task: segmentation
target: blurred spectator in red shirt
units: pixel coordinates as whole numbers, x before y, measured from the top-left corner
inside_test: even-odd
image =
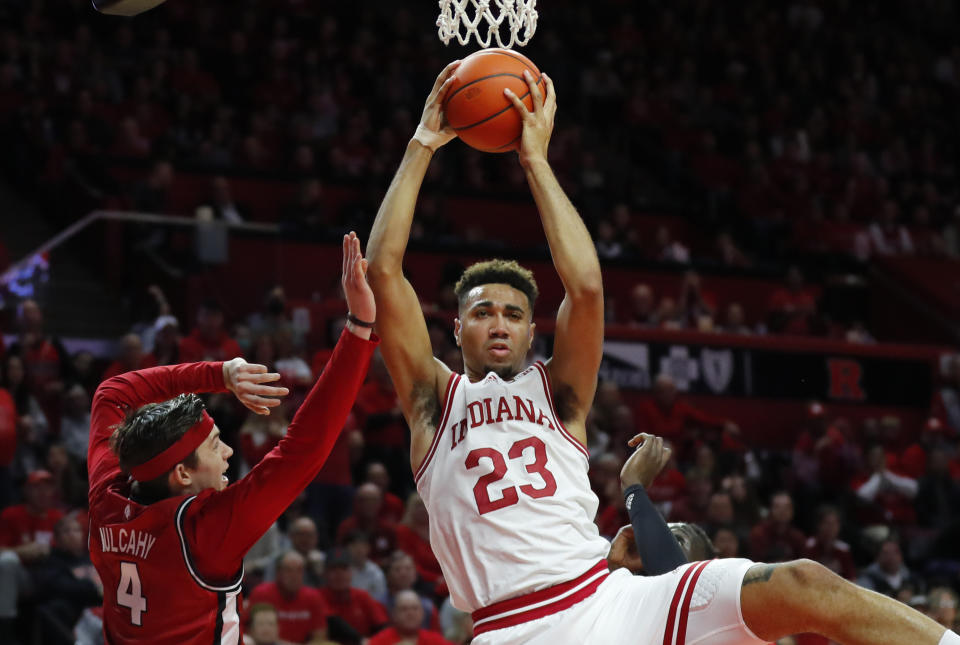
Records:
[[[677,467],[676,456],[673,452],[673,446],[666,440],[663,447],[669,447],[671,451],[670,457],[668,462],[654,480],[647,490],[648,497],[658,508],[665,517],[671,517],[671,507],[679,500],[687,495],[687,479]]]
[[[780,562],[799,558],[805,549],[806,539],[803,533],[792,524],[794,516],[794,506],[792,498],[788,492],[780,491],[772,495],[769,517],[752,529],[750,536],[750,550],[752,559],[765,562]]]
[[[692,436],[688,431],[696,427],[720,429],[727,435],[739,433],[739,429],[735,423],[702,411],[679,399],[676,385],[672,377],[662,372],[656,379],[653,390],[653,398],[644,398],[637,407],[637,426],[644,431],[670,440],[679,452],[678,458],[682,462],[689,452]]]
[[[46,470],[35,470],[28,475],[24,488],[25,502],[5,509],[0,514],[0,547],[10,548],[24,564],[29,564],[48,556],[53,541],[55,524],[63,516],[63,512],[56,508],[56,488],[52,474]]]
[[[330,552],[327,558],[326,585],[320,589],[329,611],[330,637],[339,642],[356,642],[377,632],[388,622],[388,614],[384,607],[365,591],[351,587],[352,577],[352,570],[349,553],[340,546]]]
[[[180,362],[209,361],[225,361],[242,355],[241,347],[224,331],[224,317],[221,307],[215,301],[206,301],[199,307],[197,315],[197,325],[187,337],[180,339]]]
[[[825,406],[816,400],[807,405],[805,428],[799,433],[793,449],[793,473],[802,487],[812,494],[838,486],[845,486],[854,463],[850,463],[850,452],[847,448],[847,439],[839,427],[841,419],[833,424],[827,414]]]
[[[409,467],[406,446],[407,430],[392,381],[381,356],[378,351],[372,360],[367,380],[358,394],[354,409],[363,428],[367,457],[385,464],[393,477],[397,478]]]
[[[269,408],[269,415],[261,415],[250,411],[240,428],[240,446],[242,456],[248,467],[253,468],[275,446],[285,434],[289,423],[285,413],[285,405]]]
[[[398,496],[390,492],[390,475],[383,463],[377,462],[371,462],[367,465],[364,483],[369,482],[375,484],[381,491],[383,495],[383,506],[382,517],[387,520],[392,522],[396,522],[400,520],[404,511],[404,503]]]
[[[18,417],[15,403],[9,391],[0,386],[0,469],[8,468],[12,462],[16,451],[17,441],[17,423]],[[10,491],[0,490],[0,506],[6,506]]]
[[[415,591],[399,591],[395,596],[393,609],[391,613],[391,626],[376,634],[368,641],[368,645],[451,645],[439,633],[421,628],[423,620],[423,608]]]
[[[925,421],[918,440],[907,447],[898,460],[899,473],[918,480],[927,470],[927,459],[930,451],[939,447],[946,447],[946,435],[948,431],[937,417],[930,417]],[[960,477],[960,471],[955,475]]]
[[[154,325],[153,347],[151,353],[157,365],[172,365],[180,362],[180,339],[179,324],[176,318],[168,315],[158,317]]]
[[[669,518],[671,522],[678,522],[701,523],[705,520],[708,506],[714,488],[711,479],[699,473],[690,473],[686,476],[688,495],[673,504]]]
[[[803,557],[819,562],[839,575],[849,580],[856,580],[856,568],[853,561],[849,545],[839,538],[841,527],[841,518],[839,508],[825,504],[818,509],[817,525],[815,534],[808,538],[803,553]]]
[[[886,453],[882,444],[876,443],[867,449],[865,456],[865,471],[851,481],[851,486],[862,503],[858,518],[862,524],[887,523],[909,524],[915,522],[915,511],[913,507],[913,501],[916,496],[918,488],[916,480],[893,473],[888,469]]]
[[[400,523],[395,526],[397,548],[408,554],[413,558],[418,576],[432,590],[434,586],[443,584],[443,575],[439,564],[430,545],[430,534],[429,517],[425,504],[417,493],[412,493],[408,498],[403,518]]]
[[[132,332],[123,336],[120,340],[116,359],[106,368],[101,379],[105,380],[127,372],[156,366],[156,360],[153,355],[144,353],[140,336]]]
[[[361,460],[364,447],[364,438],[358,426],[356,416],[351,412],[326,461],[316,477],[307,488],[306,510],[313,517],[317,518],[325,528],[325,533],[330,534],[350,515],[353,508],[355,492],[352,471],[354,466]]]
[[[383,563],[396,547],[396,535],[393,523],[383,518],[383,497],[379,488],[371,483],[365,483],[358,488],[354,500],[354,513],[340,524],[337,530],[336,538],[338,544],[343,544],[347,535],[356,530],[361,530],[371,537],[372,551],[371,558],[379,564]]]
[[[290,551],[283,555],[278,566],[276,582],[263,582],[252,591],[248,602],[252,605],[267,603],[277,610],[279,634],[282,639],[295,643],[303,643],[325,640],[327,607],[319,590],[304,585],[306,562],[303,556],[295,551]]]
[[[652,289],[648,284],[642,283],[638,283],[631,289],[629,302],[630,308],[625,321],[628,326],[634,327],[647,328],[656,327],[657,323],[656,314],[656,302],[654,293]]]
[[[684,328],[699,329],[703,318],[712,320],[717,309],[715,298],[709,293],[703,290],[700,275],[693,271],[687,271],[683,278],[678,299],[678,304]]]
[[[43,312],[36,301],[27,299],[21,303],[19,311],[20,335],[18,341],[8,349],[7,355],[18,355],[22,358],[26,374],[26,381],[30,390],[42,407],[54,432],[58,431],[60,396],[64,388],[65,381],[73,377],[73,368],[71,360],[60,339],[45,332]]]
[[[800,335],[806,335],[812,332],[813,320],[817,307],[816,298],[813,291],[804,286],[804,277],[799,268],[791,265],[787,274],[785,287],[778,288],[771,294],[768,304],[768,327],[773,332]]]
[[[281,640],[279,633],[279,617],[276,608],[267,603],[257,603],[250,607],[247,627],[244,640],[251,639],[253,645],[292,645],[289,641]]]

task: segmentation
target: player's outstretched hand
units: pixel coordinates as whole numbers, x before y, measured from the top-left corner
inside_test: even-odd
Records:
[[[525,166],[536,160],[546,160],[548,148],[553,129],[557,105],[555,90],[551,79],[543,72],[542,76],[546,90],[545,98],[538,85],[536,80],[528,70],[524,70],[524,78],[528,85],[533,104],[533,111],[528,110],[522,100],[509,88],[504,88],[504,93],[520,114],[523,122],[523,128],[520,148],[518,152],[521,164]]]
[[[376,306],[373,293],[366,279],[366,273],[368,265],[367,260],[363,258],[359,240],[355,232],[351,231],[343,240],[342,284],[349,311],[355,318],[365,322],[374,323],[376,318]],[[370,329],[358,327],[351,324],[352,331],[365,337],[369,337]]]
[[[644,566],[642,558],[638,553],[632,525],[625,525],[619,529],[611,544],[607,557],[608,567],[610,572],[623,567],[635,574],[642,572]]]
[[[635,451],[627,460],[620,473],[621,489],[623,490],[635,484],[640,484],[647,489],[670,459],[671,449],[664,446],[662,438],[646,433],[640,433],[632,438],[627,444],[632,447],[636,447]]]
[[[288,388],[266,385],[280,379],[280,374],[268,372],[267,366],[247,363],[243,358],[238,357],[223,363],[223,374],[225,387],[234,394],[243,405],[255,413],[263,415],[269,414],[269,408],[275,407],[281,404],[279,397],[286,396],[289,392]]]
[[[446,123],[443,112],[443,104],[453,80],[453,73],[460,64],[461,60],[455,60],[446,66],[437,78],[433,87],[426,101],[421,120],[414,138],[426,147],[433,151],[444,145],[457,136],[454,130]]]

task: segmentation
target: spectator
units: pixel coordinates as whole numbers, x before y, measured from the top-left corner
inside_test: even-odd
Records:
[[[209,300],[200,305],[197,315],[197,324],[189,336],[181,339],[179,350],[181,362],[212,361],[220,361],[229,360],[242,354],[240,347],[227,333],[224,329],[224,316],[221,307],[215,301]]]
[[[261,310],[252,314],[248,318],[248,326],[253,337],[265,336],[274,336],[279,330],[292,330],[292,324],[287,313],[287,302],[284,288],[278,284],[272,286],[265,296]],[[302,342],[302,338],[295,338],[294,341],[297,346]]]
[[[876,443],[867,449],[865,454],[866,470],[850,483],[863,507],[860,514],[862,523],[889,523],[908,524],[915,521],[915,512],[912,502],[916,496],[918,488],[916,480],[893,473],[887,468],[887,457],[882,444]]]
[[[813,329],[813,318],[816,314],[817,304],[814,292],[804,286],[804,276],[798,267],[792,265],[787,272],[785,287],[778,288],[771,294],[768,304],[768,327],[772,332],[800,335],[809,335]]]
[[[50,443],[46,446],[44,462],[44,467],[53,477],[55,504],[58,508],[65,509],[85,507],[87,503],[86,482],[81,476],[79,464],[71,459],[63,443],[57,440]]]
[[[856,582],[861,586],[895,598],[902,589],[911,589],[915,591],[922,591],[921,583],[903,562],[902,554],[899,542],[893,538],[888,538],[882,542],[875,560],[863,570]]]
[[[37,564],[32,570],[35,594],[39,601],[37,612],[42,642],[46,644],[74,645],[73,628],[79,619],[84,608],[99,606],[102,602],[103,586],[87,551],[86,530],[76,512],[63,516],[54,527],[54,545],[48,557]]]
[[[435,585],[443,585],[443,576],[438,562],[430,545],[430,522],[426,507],[422,500],[417,493],[411,493],[407,500],[406,508],[402,521],[395,526],[397,545],[398,549],[408,554],[413,558],[419,579],[431,588]]]
[[[120,341],[118,354],[116,358],[103,373],[102,380],[106,380],[115,376],[131,371],[152,367],[156,365],[156,360],[153,355],[144,353],[141,339],[139,335],[130,333],[123,336]]]
[[[772,562],[780,562],[799,558],[805,549],[806,539],[802,532],[793,526],[794,508],[792,497],[785,490],[772,494],[769,517],[752,529],[750,536],[750,544],[751,558],[757,561]]]
[[[712,318],[716,309],[716,304],[711,294],[703,292],[700,275],[693,271],[687,271],[684,275],[681,286],[678,302],[683,326],[690,328],[698,328],[703,317]]]
[[[717,552],[717,558],[731,558],[742,557],[740,554],[740,539],[737,534],[732,528],[720,526],[714,529],[711,540]]]
[[[933,619],[941,625],[949,629],[955,630],[957,623],[957,615],[958,595],[954,590],[947,587],[937,587],[927,592],[928,608],[927,614]]]
[[[354,501],[354,514],[344,520],[337,529],[337,543],[342,544],[349,533],[355,530],[361,530],[371,537],[372,551],[371,558],[378,563],[383,563],[396,546],[396,536],[394,525],[383,517],[382,493],[378,487],[370,482],[360,486],[357,490]]]
[[[690,449],[688,445],[693,437],[689,431],[696,427],[713,428],[728,434],[739,434],[739,429],[735,423],[702,411],[679,399],[676,385],[672,377],[662,372],[655,380],[652,399],[648,398],[642,400],[637,409],[638,425],[650,433],[670,440],[679,450],[679,458],[682,463]]]
[[[17,444],[13,467],[13,474],[16,479],[21,480],[26,477],[28,473],[41,467],[43,449],[49,434],[49,426],[46,414],[35,397],[31,393],[27,383],[24,363],[20,356],[15,354],[8,354],[4,359],[3,380],[2,386],[12,395],[17,415]]]
[[[247,633],[244,634],[244,645],[293,645],[288,641],[280,639],[279,630],[279,618],[277,610],[271,605],[267,603],[258,603],[250,606],[249,613]]]
[[[295,643],[316,643],[326,639],[326,627],[327,607],[319,591],[304,584],[306,560],[301,554],[295,551],[290,551],[283,555],[278,567],[276,582],[265,582],[257,586],[251,593],[248,601],[251,606],[261,603],[266,603],[276,608],[280,638]]]
[[[7,506],[11,501],[14,494],[10,470],[17,450],[17,436],[18,420],[15,403],[7,390],[0,386],[0,508]]]
[[[269,408],[269,414],[265,415],[249,412],[240,429],[240,444],[241,454],[248,468],[253,468],[280,440],[285,434],[290,421],[286,418],[285,405]]]
[[[630,293],[630,310],[625,324],[633,327],[648,328],[657,326],[657,321],[655,307],[655,298],[653,290],[648,284],[642,283],[637,283],[632,289]]]
[[[404,503],[399,497],[390,491],[390,476],[388,471],[382,463],[378,462],[371,462],[367,464],[365,481],[375,484],[381,491],[383,495],[383,517],[389,521],[394,522],[399,521],[404,512]]]
[[[887,200],[883,204],[880,214],[879,220],[871,224],[868,230],[871,253],[877,256],[902,255],[912,254],[914,250],[913,242],[909,231],[902,225],[898,223],[899,213],[899,206],[894,200]]]
[[[346,538],[345,545],[350,556],[352,571],[352,587],[363,590],[374,597],[382,597],[386,592],[386,579],[382,569],[372,562],[369,557],[371,548],[369,537],[363,531],[353,531]]]
[[[960,529],[960,482],[950,475],[950,455],[943,448],[937,447],[931,450],[926,466],[926,472],[918,481],[915,506],[918,523],[922,526],[944,531],[950,529]]]
[[[668,228],[664,226],[660,226],[657,230],[655,237],[655,243],[653,257],[657,260],[664,262],[680,264],[689,264],[691,260],[689,249],[679,241],[673,239]]]
[[[423,609],[419,598],[415,592],[408,590],[398,592],[395,597],[394,607],[391,612],[391,626],[379,632],[369,640],[368,645],[395,645],[402,644],[425,645],[450,645],[439,633],[421,628],[423,617]]]
[[[87,451],[89,441],[90,423],[90,397],[82,385],[75,383],[67,388],[63,408],[60,435],[63,444],[74,463],[82,465],[86,463]]]
[[[0,515],[0,635],[12,634],[13,622],[17,615],[17,598],[24,588],[29,586],[28,568],[38,564],[48,557],[53,539],[53,529],[64,513],[54,507],[55,493],[52,474],[44,470],[37,470],[29,474],[24,490],[26,503],[5,508]]]
[[[152,354],[157,365],[170,365],[182,362],[180,358],[180,341],[179,324],[176,318],[172,316],[159,316],[155,322]]]
[[[174,172],[172,164],[165,160],[155,161],[150,172],[144,181],[135,185],[131,197],[132,206],[137,211],[154,214],[166,214],[170,212],[170,193],[174,178]]]
[[[745,323],[745,315],[741,304],[734,301],[727,306],[725,317],[725,323],[720,330],[726,333],[741,335],[749,335],[754,333],[752,329]]]
[[[947,359],[944,371],[944,383],[934,394],[933,410],[932,415],[940,420],[950,430],[950,434],[956,436],[960,435],[960,354],[956,354]]]
[[[351,412],[327,459],[317,476],[307,489],[306,507],[309,514],[319,521],[328,535],[350,515],[354,502],[353,469],[362,457],[364,445],[363,436],[358,427],[355,415]]]
[[[244,585],[248,591],[256,587],[264,581],[274,581],[276,577],[276,565],[285,550],[283,542],[287,542],[287,537],[281,533],[278,525],[275,521],[259,540],[253,545],[244,558]]]
[[[289,529],[289,538],[292,549],[303,557],[305,564],[305,576],[306,584],[311,587],[319,587],[323,580],[325,564],[325,554],[318,550],[319,536],[316,524],[310,517],[302,516],[292,522]]]
[[[275,370],[281,374],[281,382],[288,386],[291,390],[298,389],[305,392],[314,382],[313,372],[307,363],[300,355],[294,343],[292,325],[278,330],[273,335],[277,356],[274,366]]]
[[[398,593],[407,590],[413,591],[419,595],[423,610],[422,628],[440,632],[438,612],[432,601],[415,590],[418,580],[417,572],[413,557],[406,553],[398,550],[391,555],[385,567],[387,589],[385,594],[377,599],[390,611],[393,611]]]
[[[229,181],[224,176],[216,176],[210,182],[210,196],[206,203],[199,205],[196,210],[197,214],[204,210],[208,210],[211,214],[213,219],[225,222],[229,224],[239,224],[248,219],[247,209],[234,201]]]
[[[900,474],[916,479],[921,478],[926,471],[929,452],[938,448],[949,451],[949,445],[946,435],[949,431],[937,417],[929,417],[923,425],[918,441],[909,445],[904,451],[900,457],[897,464]]]
[[[8,355],[17,355],[21,357],[29,389],[43,408],[55,431],[57,427],[59,409],[57,404],[63,389],[65,380],[72,377],[72,362],[60,339],[47,333],[44,328],[44,319],[43,312],[35,300],[27,300],[22,302],[19,309],[20,336],[18,341],[7,350]]]
[[[680,522],[701,523],[705,521],[710,499],[714,490],[712,481],[703,474],[695,473],[689,473],[686,479],[688,495],[673,504],[669,518],[670,522]]]
[[[839,539],[841,524],[840,512],[838,508],[828,505],[823,505],[818,511],[816,530],[815,534],[807,539],[804,551],[803,557],[819,562],[839,575],[849,580],[856,580],[856,568],[854,564],[849,545]]]
[[[368,460],[375,460],[385,464],[392,478],[396,481],[409,478],[409,462],[407,454],[407,431],[396,393],[382,357],[378,351],[371,363],[367,381],[361,389],[356,400],[355,410],[363,430],[367,456]]]
[[[367,592],[352,587],[352,569],[350,555],[344,548],[336,547],[328,554],[326,585],[320,589],[331,616],[331,638],[340,641],[356,642],[377,632],[388,622],[387,610]]]

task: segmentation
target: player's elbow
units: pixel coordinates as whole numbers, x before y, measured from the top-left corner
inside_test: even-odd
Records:
[[[574,303],[602,303],[603,299],[603,287],[602,278],[599,273],[595,276],[587,276],[580,280],[577,280],[575,284],[571,284],[566,290],[568,296]]]

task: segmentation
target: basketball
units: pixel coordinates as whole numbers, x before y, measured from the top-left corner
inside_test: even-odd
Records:
[[[522,131],[522,121],[519,113],[502,91],[509,87],[525,104],[529,110],[533,111],[533,102],[528,85],[523,76],[524,70],[529,70],[536,81],[541,92],[545,94],[545,86],[541,73],[528,58],[512,50],[492,48],[478,51],[465,58],[454,73],[454,77],[444,103],[444,110],[447,121],[465,143],[478,150],[486,152],[505,152],[518,149]]]

